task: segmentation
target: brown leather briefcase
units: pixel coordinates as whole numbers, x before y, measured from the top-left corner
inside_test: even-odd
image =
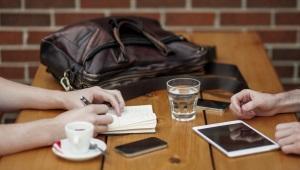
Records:
[[[246,83],[236,67],[228,65],[214,63],[215,53],[215,48],[198,45],[188,41],[183,37],[162,29],[159,23],[155,20],[138,17],[107,17],[86,21],[66,27],[44,38],[41,44],[41,62],[46,65],[48,69],[66,90],[79,89],[94,86],[99,86],[104,88],[121,90],[125,99],[127,99],[141,95],[154,90],[165,88],[165,82],[172,77],[185,76],[190,76],[202,80],[202,89],[216,89],[221,88],[228,91],[235,92],[247,87]],[[203,76],[212,74],[217,76]],[[234,77],[233,79],[223,77]]]

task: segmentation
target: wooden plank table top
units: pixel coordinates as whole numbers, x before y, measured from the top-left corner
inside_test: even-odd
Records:
[[[203,112],[199,111],[195,120],[188,122],[177,122],[171,119],[166,90],[161,90],[127,101],[126,105],[152,104],[154,111],[157,115],[158,119],[157,132],[154,134],[136,134],[104,136],[101,138],[106,141],[108,148],[108,156],[104,157],[100,157],[84,162],[72,162],[61,159],[52,154],[51,147],[40,148],[2,157],[0,161],[0,170],[4,170],[12,169],[17,170],[24,169],[54,169],[63,170],[68,169],[72,170],[81,169],[97,170],[102,169],[106,170],[123,169],[162,169],[166,170],[187,169],[223,170],[240,169],[273,169],[277,170],[290,169],[299,169],[300,163],[298,156],[286,155],[279,151],[275,151],[258,154],[236,158],[229,158],[224,155],[211,146],[191,130],[193,126],[213,123],[236,119],[229,110],[222,114],[209,111]],[[255,33],[221,33],[216,32],[212,33],[204,33],[184,34],[189,39],[197,43],[202,44],[217,45],[218,62],[236,64],[241,71],[249,85],[253,89],[266,92],[278,92],[282,91],[282,87],[268,58],[258,37]],[[152,136],[156,136],[168,142],[168,148],[138,157],[132,158],[126,158],[115,152],[114,147],[120,144],[145,138]],[[259,117],[245,121],[273,139],[274,137],[276,123],[296,121],[294,114],[284,114],[271,117]],[[21,112],[16,122],[22,122],[31,121],[39,119],[53,117],[62,112],[61,110],[27,110]],[[33,84],[35,86],[51,89],[62,89],[50,74],[46,72],[45,67],[41,65],[34,79]],[[204,94],[204,98],[229,101],[230,94],[218,92],[210,92]]]

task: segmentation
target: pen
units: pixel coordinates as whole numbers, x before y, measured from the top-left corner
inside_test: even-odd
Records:
[[[89,99],[87,99],[83,96],[82,95],[80,99],[86,107],[88,105],[92,103],[89,101],[87,100]]]
[[[99,147],[97,144],[91,143],[90,145],[90,149],[95,149],[95,148],[99,150],[100,150],[100,153],[101,151],[104,156],[107,155],[106,151]],[[80,99],[86,107],[88,105],[91,104],[91,102],[83,96],[81,96]]]

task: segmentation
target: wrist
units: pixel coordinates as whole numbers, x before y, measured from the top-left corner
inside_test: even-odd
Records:
[[[278,113],[283,113],[299,111],[300,109],[300,103],[299,99],[300,95],[300,90],[291,90],[293,91],[279,93],[275,95],[275,97],[277,101],[275,108],[277,108]]]
[[[67,106],[68,100],[67,102],[66,92],[60,91],[55,91],[55,100],[54,98],[57,108],[57,109],[61,109],[68,110]]]
[[[48,145],[52,145],[54,142],[63,138],[64,138],[65,135],[64,130],[64,124],[56,120],[58,119],[54,118],[51,118],[53,119],[47,119],[46,122],[47,122],[46,125],[48,128],[45,130],[48,131],[47,136]]]
[[[284,93],[275,93],[277,94],[272,94],[273,104],[273,111],[271,111],[275,114],[274,115],[282,112],[284,99],[286,97]]]

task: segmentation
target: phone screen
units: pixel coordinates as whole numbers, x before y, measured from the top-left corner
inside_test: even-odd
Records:
[[[224,110],[228,107],[230,103],[226,102],[217,101],[213,100],[207,100],[199,99],[197,102],[197,106],[207,109],[211,109]]]
[[[156,150],[161,149],[167,147],[167,143],[164,141],[158,138],[154,137],[149,137],[151,138],[148,138],[130,143],[125,144],[121,145],[115,147],[116,150],[123,154],[127,156],[136,156],[141,154],[150,152]]]

